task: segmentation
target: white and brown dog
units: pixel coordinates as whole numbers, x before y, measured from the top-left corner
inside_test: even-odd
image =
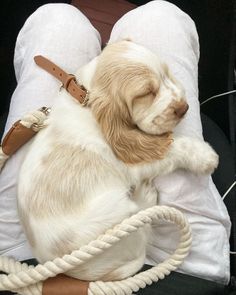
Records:
[[[218,156],[208,144],[200,140],[186,137],[173,137],[171,131],[182,118],[188,109],[183,88],[171,75],[166,65],[160,62],[158,57],[143,47],[128,41],[123,41],[107,46],[99,56],[78,71],[79,82],[90,91],[88,107],[82,107],[65,91],[60,92],[49,118],[48,126],[37,135],[28,152],[20,173],[18,201],[20,217],[35,256],[41,263],[68,254],[86,244],[139,210],[155,205],[157,201],[157,193],[151,181],[159,175],[167,174],[178,168],[187,169],[195,173],[212,173],[218,164]],[[85,280],[119,280],[132,275],[140,269],[144,263],[148,232],[145,228],[124,239],[104,253],[91,260],[81,267],[69,272],[68,275]]]

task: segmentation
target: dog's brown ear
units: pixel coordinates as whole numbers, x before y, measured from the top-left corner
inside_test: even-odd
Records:
[[[167,133],[160,136],[148,134],[138,129],[136,125],[132,124],[128,109],[124,106],[119,106],[116,104],[112,104],[112,102],[98,99],[96,105],[93,109],[96,118],[100,126],[105,138],[110,145],[117,158],[128,164],[136,164],[140,163],[151,162],[154,160],[162,159],[165,155],[172,141],[172,133]]]
[[[122,128],[121,130],[117,132],[117,135],[110,139],[110,143],[114,152],[119,159],[128,164],[135,164],[151,162],[155,160],[162,159],[165,155],[171,142],[172,142],[170,133],[157,136],[147,134],[140,130],[136,128],[131,128],[127,125],[126,128]]]

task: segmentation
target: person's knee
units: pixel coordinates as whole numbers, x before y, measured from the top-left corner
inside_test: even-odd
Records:
[[[145,11],[145,15],[146,15],[148,19],[148,16],[153,16],[157,15],[158,16],[162,15],[164,17],[168,20],[168,18],[176,18],[181,19],[188,22],[194,23],[190,16],[180,9],[180,8],[173,4],[167,1],[159,0],[155,0],[149,2],[143,6],[142,7],[143,11]]]
[[[42,29],[44,27],[51,29],[56,29],[58,28],[62,30],[71,26],[75,26],[81,30],[87,29],[86,30],[88,33],[93,32],[94,34],[95,29],[85,15],[82,13],[75,7],[69,4],[59,3],[50,3],[41,6],[29,17],[28,22],[35,24]]]
[[[18,48],[22,53],[22,46],[24,46],[24,51],[28,48],[32,48],[40,47],[42,51],[44,46],[45,51],[49,52],[50,48],[58,46],[61,48],[64,47],[68,47],[67,44],[75,43],[74,48],[78,48],[80,43],[82,42],[88,45],[99,47],[100,42],[100,38],[99,34],[84,14],[80,12],[77,8],[69,4],[55,3],[46,4],[38,8],[26,21],[18,36],[16,46],[16,59],[18,56]]]
[[[69,4],[63,3],[47,3],[49,4],[45,4],[38,7],[35,12],[40,13],[48,13],[48,12],[52,13],[65,12],[65,13],[70,12],[77,9],[75,7]]]
[[[197,57],[198,55],[198,37],[195,25],[193,21],[188,14],[187,14],[175,5],[169,2],[160,0],[148,2],[148,3],[135,9],[130,11],[117,22],[113,28],[111,35],[110,42],[114,42],[120,39],[129,38],[135,42],[142,44],[151,49],[159,43],[168,44],[171,46],[177,46],[181,37],[186,40],[185,45],[188,47],[190,43]]]
[[[54,20],[57,19],[60,21],[60,24],[66,22],[70,22],[74,17],[78,17],[78,13],[82,15],[78,9],[73,6],[69,4],[59,3],[51,3],[40,6],[31,16],[31,18],[35,18],[35,19],[39,18],[41,21],[44,17],[45,20],[50,19]]]
[[[132,23],[133,25],[135,22],[135,27],[141,29],[146,28],[146,31],[149,27],[160,26],[167,26],[171,23],[178,27],[188,26],[195,31],[195,25],[191,17],[175,5],[167,1],[159,0],[154,0],[156,1],[151,1],[146,4],[139,7],[129,12],[125,15],[117,22],[116,26],[125,25]]]
[[[142,6],[144,9],[149,10],[150,13],[155,13],[156,11],[163,12],[166,14],[173,15],[180,13],[183,13],[183,11],[174,4],[171,3],[167,1],[159,0],[153,0],[155,1],[151,1]]]

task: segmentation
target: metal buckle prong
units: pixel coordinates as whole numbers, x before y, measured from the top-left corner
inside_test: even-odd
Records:
[[[86,106],[89,100],[89,91],[88,90],[84,90],[86,91],[86,94],[82,103],[81,104],[82,106]]]
[[[38,110],[44,113],[45,115],[49,115],[51,111],[51,108],[49,107],[42,107]]]

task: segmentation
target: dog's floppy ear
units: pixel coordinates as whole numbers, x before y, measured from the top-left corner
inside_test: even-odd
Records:
[[[100,126],[105,138],[110,145],[117,158],[128,164],[135,164],[149,162],[163,158],[168,149],[172,139],[171,133],[167,133],[162,135],[154,135],[148,134],[137,128],[137,126],[132,123],[128,108],[124,105],[119,105],[108,99],[99,99],[98,96],[95,100],[92,108],[95,116]]]

